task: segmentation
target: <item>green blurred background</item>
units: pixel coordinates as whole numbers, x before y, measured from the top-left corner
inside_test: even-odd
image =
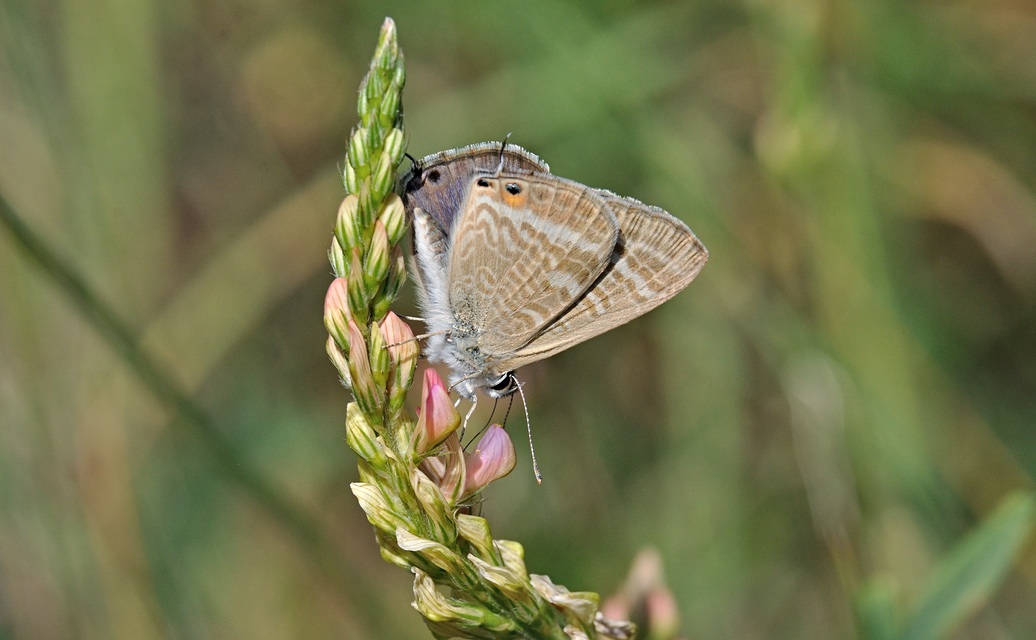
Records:
[[[432,2],[3,0],[0,17],[0,192],[32,230],[111,307],[193,404],[175,409],[119,348],[95,329],[52,273],[39,268],[6,229],[0,232],[0,638],[428,638],[411,602],[411,576],[381,561],[370,527],[347,489],[357,470],[342,435],[347,399],[325,357],[321,299],[331,276],[325,254],[342,188],[336,171],[355,115],[355,94],[385,15],[394,17],[409,65],[404,100],[411,155],[505,136],[547,159],[555,173],[660,205],[686,221],[710,249],[710,262],[690,289],[639,321],[522,371],[544,484],[536,487],[519,435],[519,469],[489,490],[483,509],[497,536],[523,542],[529,568],[575,590],[613,591],[640,547],[658,547],[689,638],[853,638],[853,604],[862,585],[881,583],[907,608],[942,557],[1015,489],[1031,487],[1036,465],[1036,10],[1027,2],[849,0]],[[1036,634],[1036,555],[1030,542],[992,599],[955,631],[955,638],[1027,638]],[[399,309],[414,311],[409,289]]]

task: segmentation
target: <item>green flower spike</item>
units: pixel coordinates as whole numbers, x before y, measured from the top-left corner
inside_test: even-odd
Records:
[[[350,487],[372,525],[383,559],[414,573],[414,603],[435,638],[530,638],[554,640],[632,638],[632,625],[607,621],[599,614],[597,594],[574,593],[526,570],[521,544],[493,539],[487,521],[468,512],[479,492],[514,469],[514,447],[503,428],[493,424],[470,455],[465,455],[457,433],[460,418],[439,375],[430,369],[424,374],[420,414],[415,418],[405,410],[404,400],[414,378],[419,346],[410,327],[389,310],[406,279],[405,262],[399,243],[406,234],[405,208],[399,196],[393,192],[405,147],[401,102],[405,73],[392,19],[386,19],[368,72],[358,94],[359,123],[351,132],[342,178],[347,193],[338,211],[329,257],[335,276],[325,297],[324,322],[329,334],[326,350],[342,381],[352,390],[354,401],[347,406],[346,441],[358,456],[360,481]]]

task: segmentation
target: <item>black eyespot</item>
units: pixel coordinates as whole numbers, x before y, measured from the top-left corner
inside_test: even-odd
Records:
[[[439,170],[433,170],[427,172],[426,179],[433,184],[437,184],[441,178],[441,174]]]
[[[477,186],[482,187],[488,187],[489,185],[489,181],[484,178],[479,178],[477,181]]]
[[[508,193],[512,195],[518,195],[522,190],[520,186],[516,183],[508,183],[505,188]]]

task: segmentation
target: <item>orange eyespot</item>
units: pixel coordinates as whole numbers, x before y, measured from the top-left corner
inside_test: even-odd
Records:
[[[504,202],[513,207],[518,207],[525,206],[528,201],[528,197],[524,184],[516,181],[511,181],[504,184],[501,193],[502,198]]]

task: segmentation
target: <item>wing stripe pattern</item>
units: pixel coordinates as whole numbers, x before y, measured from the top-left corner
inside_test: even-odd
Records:
[[[598,192],[616,214],[621,228],[621,238],[608,268],[574,305],[514,355],[514,368],[549,356],[626,323],[665,302],[687,286],[701,270],[708,257],[706,249],[686,225],[663,210],[606,192]]]
[[[517,177],[501,176],[487,181],[492,187],[472,190],[451,234],[450,275],[450,301],[459,322],[468,323],[480,334],[480,347],[487,357],[509,355],[535,337],[539,331],[571,306],[597,278],[606,267],[617,237],[618,223],[608,206],[590,189],[560,179],[553,183],[524,181]],[[522,197],[510,197],[505,189],[508,184],[520,184]]]

